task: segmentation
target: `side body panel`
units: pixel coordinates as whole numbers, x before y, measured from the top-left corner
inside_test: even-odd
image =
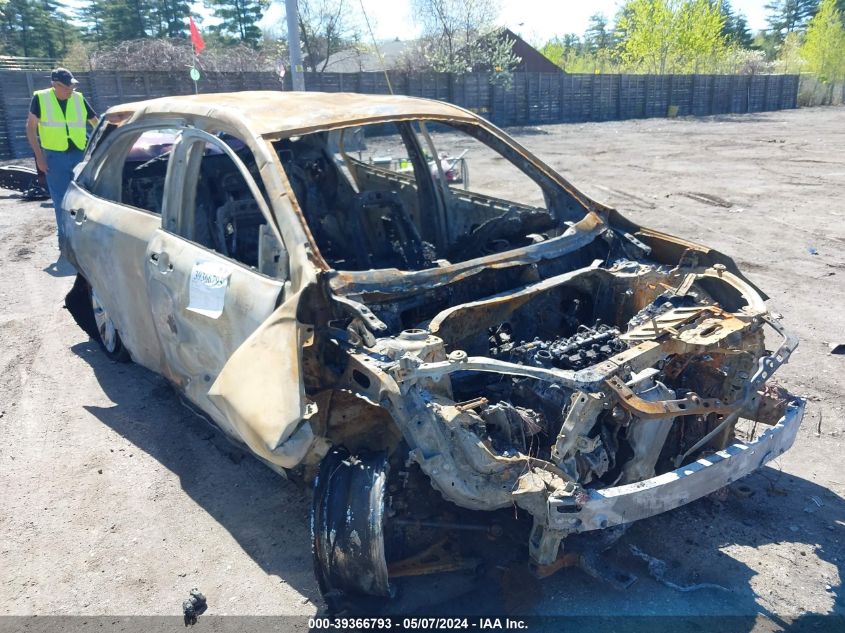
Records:
[[[210,414],[228,433],[238,435],[222,415],[215,415],[216,408],[208,398],[208,390],[232,355],[273,312],[283,292],[283,282],[263,276],[219,255],[163,230],[157,230],[151,240],[147,249],[145,273],[155,327],[165,358],[163,373],[183,391],[189,400]],[[226,281],[217,291],[223,299],[219,314],[203,310],[200,294],[202,283],[196,279],[203,267],[209,265],[219,269]]]
[[[106,307],[134,361],[156,372],[162,370],[162,350],[155,332],[145,278],[146,251],[148,242],[160,227],[160,216],[96,197],[72,182],[64,201],[64,217],[67,229],[69,256],[78,269],[93,287]]]

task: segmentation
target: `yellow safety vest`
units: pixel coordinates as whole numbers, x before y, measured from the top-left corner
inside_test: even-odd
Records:
[[[84,150],[86,145],[86,130],[87,112],[82,94],[74,91],[69,98],[66,105],[66,111],[63,113],[53,89],[49,88],[33,93],[39,98],[40,112],[38,131],[41,145],[44,149],[56,151],[66,151],[69,147],[69,138],[79,150]]]

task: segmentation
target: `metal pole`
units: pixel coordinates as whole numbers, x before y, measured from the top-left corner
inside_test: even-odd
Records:
[[[293,89],[296,91],[304,91],[305,87],[299,33],[297,0],[285,0],[290,60],[290,65]]]

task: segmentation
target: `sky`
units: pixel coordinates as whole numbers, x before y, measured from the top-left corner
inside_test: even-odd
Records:
[[[612,20],[620,4],[619,0],[499,0],[501,10],[498,22],[532,43],[541,45],[553,37],[571,33],[582,35],[587,26],[589,17],[598,12],[603,13]],[[354,6],[359,7],[361,1],[375,33],[376,40],[413,39],[419,35],[418,29],[411,20],[410,0],[352,0]],[[730,0],[734,11],[745,15],[752,31],[764,28],[766,13],[764,6],[766,0]],[[260,24],[263,28],[282,34],[286,32],[283,0],[274,0]]]

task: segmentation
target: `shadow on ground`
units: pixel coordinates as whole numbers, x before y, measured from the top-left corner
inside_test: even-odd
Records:
[[[115,405],[107,407],[88,406],[84,408],[114,431],[148,454],[177,476],[184,492],[230,533],[244,551],[268,574],[276,575],[315,604],[321,603],[313,573],[308,530],[308,512],[311,491],[284,479],[228,441],[222,433],[181,404],[169,383],[163,378],[135,364],[114,363],[106,358],[96,343],[91,341],[73,346],[72,351],[91,366],[104,392]]]
[[[725,552],[725,548],[779,549],[754,558],[761,566],[782,563],[785,573],[809,573],[807,591],[820,591],[818,612],[845,615],[845,603],[840,595],[845,557],[845,501],[822,486],[767,467],[715,495],[634,525],[605,555],[608,566],[639,576],[628,590],[616,590],[576,569],[565,570],[541,582],[515,568],[501,568],[489,561],[483,574],[468,584],[465,579],[434,578],[418,579],[402,601],[406,614],[416,610],[425,615],[555,615],[586,618],[585,629],[596,627],[595,616],[608,617],[668,616],[726,618],[724,630],[740,631],[794,629],[803,619],[776,614],[765,605],[778,604],[778,595],[757,595],[757,573],[773,574],[770,568],[756,570]],[[86,407],[93,415],[177,475],[185,492],[231,534],[250,557],[268,574],[278,575],[317,605],[322,605],[312,574],[310,546],[307,529],[310,490],[283,479],[227,441],[221,434],[181,405],[167,381],[138,366],[111,363],[92,341],[71,348],[92,367],[106,395],[115,403],[113,407]],[[631,546],[665,563],[664,583],[653,578],[645,561],[635,555]],[[830,577],[829,589],[821,588],[816,572]],[[698,584],[717,585],[685,592],[670,584],[684,588]],[[819,559],[815,568],[806,564],[808,555]],[[777,592],[770,577],[766,591]],[[261,500],[244,507],[244,498]]]
[[[75,276],[77,272],[70,262],[62,256],[59,256],[57,260],[43,269],[43,272],[45,272],[51,276],[56,277],[62,277]]]

